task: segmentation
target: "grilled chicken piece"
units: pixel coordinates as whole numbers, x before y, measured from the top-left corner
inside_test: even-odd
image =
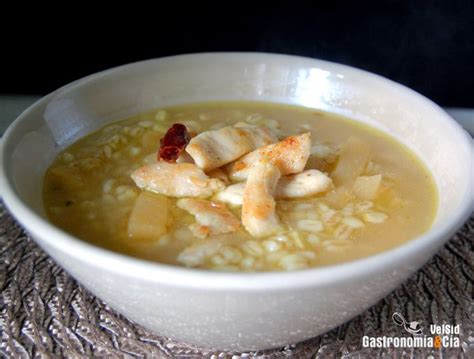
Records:
[[[282,176],[278,183],[276,191],[276,198],[300,198],[314,195],[328,190],[332,183],[332,181],[326,174],[315,169],[307,170],[300,173],[284,176]]]
[[[209,197],[214,193],[225,188],[225,185],[218,179],[210,178],[199,168],[196,165],[188,163],[171,163],[160,161],[159,162],[142,167],[134,171],[131,176],[139,188],[152,192],[173,197]]]
[[[209,171],[231,162],[258,147],[274,143],[277,139],[268,128],[264,127],[246,128],[239,128],[231,126],[227,126],[220,129],[211,131],[206,131],[191,139],[186,148],[186,152],[192,157],[197,166],[205,171]]]
[[[231,185],[227,187],[222,191],[218,192],[215,196],[216,200],[229,204],[232,206],[241,206],[243,202],[243,198],[246,182],[241,182],[237,183]]]
[[[297,174],[282,176],[278,182],[275,193],[275,199],[290,198],[298,198],[311,196],[328,190],[332,183],[332,180],[325,174],[317,170],[313,169],[311,170],[307,170]],[[216,199],[223,202],[236,206],[242,205],[245,186],[245,182],[241,182],[228,186],[223,191],[216,193]]]
[[[200,238],[204,238],[210,235],[229,233],[236,231],[239,227],[240,223],[238,219],[228,210],[224,204],[218,202],[214,202],[202,199],[188,198],[184,198],[177,201],[177,206],[195,216],[196,221],[197,223],[191,225],[190,228],[194,235]]]
[[[279,220],[275,211],[275,206],[274,193],[279,179],[281,175],[280,171],[277,166],[264,159],[256,162],[250,168],[247,181],[244,192],[242,207],[242,222],[247,231],[254,237],[263,237],[275,233],[279,228]]]
[[[248,177],[249,169],[254,162],[264,157],[268,159],[273,164],[278,167],[282,175],[297,173],[303,171],[311,151],[311,144],[310,133],[305,133],[298,136],[290,136],[277,143],[266,146],[249,153],[236,161],[226,166],[226,169],[231,179],[235,181],[243,181]]]

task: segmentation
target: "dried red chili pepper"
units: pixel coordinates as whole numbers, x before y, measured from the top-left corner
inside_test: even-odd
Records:
[[[158,154],[158,160],[162,160],[168,162],[175,162],[183,151],[190,140],[190,136],[187,129],[185,125],[177,123],[172,125],[168,130],[164,137],[160,141],[160,148]]]

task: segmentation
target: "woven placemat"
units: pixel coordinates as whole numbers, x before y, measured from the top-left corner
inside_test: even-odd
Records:
[[[321,336],[282,348],[246,353],[224,352],[208,348],[199,348],[151,333],[119,314],[99,299],[93,296],[50,259],[25,233],[0,203],[0,278],[1,298],[0,328],[1,334],[0,356],[9,357],[146,357],[213,357],[218,358],[259,357],[278,358],[282,357],[353,358],[389,357],[394,358],[474,358],[473,295],[474,260],[473,253],[474,216],[463,227],[433,259],[399,288],[368,310],[349,322]],[[363,348],[361,336],[406,336],[404,329],[394,324],[392,317],[393,312],[399,312],[409,321],[421,321],[426,327],[430,324],[461,324],[460,343],[459,348]]]

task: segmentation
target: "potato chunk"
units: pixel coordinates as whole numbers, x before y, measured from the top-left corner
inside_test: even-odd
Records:
[[[381,174],[370,176],[361,176],[356,179],[354,183],[353,189],[353,193],[358,197],[365,200],[372,200],[376,197],[380,187],[382,178]]]
[[[370,158],[370,148],[366,143],[355,137],[350,137],[342,147],[340,155],[336,167],[332,173],[331,176],[336,186],[352,185],[358,176],[360,176],[364,171]]]
[[[169,217],[169,200],[163,196],[148,192],[142,191],[138,197],[132,210],[128,223],[128,235],[131,239],[143,241],[152,241],[157,239],[162,235],[166,233]]]

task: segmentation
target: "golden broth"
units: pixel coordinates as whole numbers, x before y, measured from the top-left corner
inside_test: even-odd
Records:
[[[405,242],[426,231],[433,221],[437,206],[437,192],[431,175],[417,157],[396,140],[376,129],[333,114],[295,106],[253,102],[220,102],[179,106],[158,110],[113,123],[81,139],[60,153],[45,175],[43,196],[45,209],[51,221],[71,234],[96,245],[137,257],[159,262],[220,270],[262,271],[298,269],[340,263],[382,252]],[[132,240],[127,234],[127,223],[136,198],[141,191],[130,177],[130,173],[157,152],[160,139],[173,123],[182,123],[196,133],[242,122],[270,126],[280,138],[309,131],[317,153],[310,158],[307,165],[331,173],[337,164],[339,149],[352,135],[370,146],[370,161],[365,170],[364,175],[382,174],[383,181],[376,198],[372,201],[362,200],[350,194],[342,200],[333,189],[325,193],[302,199],[277,201],[277,212],[284,226],[281,233],[265,238],[252,238],[242,227],[235,233],[199,239],[194,237],[187,227],[195,221],[193,216],[177,207],[175,198],[171,198],[170,212],[173,219],[166,234],[147,241]],[[228,207],[239,219],[241,207]]]

